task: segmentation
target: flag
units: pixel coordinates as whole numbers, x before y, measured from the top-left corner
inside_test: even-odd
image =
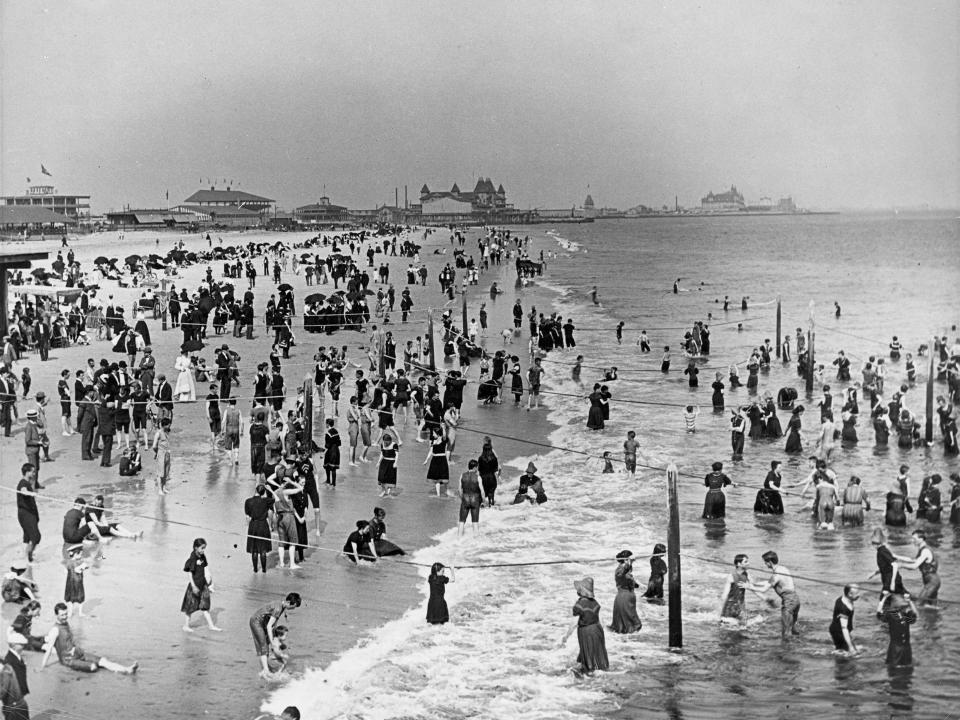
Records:
[[[52,177],[52,174],[45,168],[43,164],[41,164],[41,173],[44,175]]]

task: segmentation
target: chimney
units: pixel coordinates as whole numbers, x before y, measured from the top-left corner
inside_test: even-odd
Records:
[[[398,187],[395,187],[395,203],[394,207],[398,207]]]
[[[404,209],[408,209],[408,189],[406,184],[405,186],[405,202]]]
[[[210,189],[210,191],[214,191],[215,190],[215,186],[211,186]]]

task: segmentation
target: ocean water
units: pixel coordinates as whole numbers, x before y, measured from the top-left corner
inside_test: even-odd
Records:
[[[951,215],[839,215],[821,216],[627,220],[529,230],[533,246],[547,253],[547,275],[535,285],[538,308],[573,318],[585,364],[580,387],[569,376],[574,353],[552,353],[545,363],[550,449],[531,446],[530,455],[512,460],[506,486],[534,458],[550,499],[543,507],[515,506],[482,513],[483,536],[458,540],[451,530],[414,556],[419,562],[497,566],[461,570],[446,592],[453,622],[441,627],[426,626],[422,607],[386,625],[326,667],[307,670],[267,700],[269,709],[296,703],[309,718],[423,718],[770,717],[945,717],[956,710],[960,672],[960,531],[948,524],[890,529],[894,552],[912,555],[909,531],[925,526],[942,566],[941,610],[923,610],[913,629],[914,668],[893,672],[885,667],[886,632],[873,615],[877,595],[867,592],[858,605],[853,635],[865,653],[854,661],[835,657],[827,632],[832,606],[844,582],[863,581],[875,566],[869,531],[882,520],[882,492],[902,462],[910,465],[915,494],[923,475],[958,471],[960,462],[944,458],[941,445],[908,451],[874,448],[872,428],[861,420],[858,446],[836,449],[831,464],[843,487],[851,474],[858,474],[875,505],[864,527],[817,530],[799,497],[785,495],[783,517],[755,516],[751,506],[771,460],[782,459],[785,485],[801,480],[807,473],[806,458],[783,454],[783,440],[747,442],[742,461],[731,461],[728,414],[713,414],[710,401],[713,372],[739,361],[743,380],[749,350],[775,334],[775,298],[782,298],[784,335],[807,325],[812,300],[819,362],[826,364],[825,379],[838,391],[830,363],[840,348],[851,358],[856,381],[861,360],[883,351],[895,333],[913,353],[935,333],[957,336],[960,223]],[[680,467],[684,648],[668,651],[666,606],[639,603],[644,630],[628,637],[606,632],[611,671],[582,679],[574,676],[576,639],[559,644],[572,619],[573,579],[593,575],[604,622],[608,623],[615,593],[613,554],[626,547],[638,555],[634,575],[644,585],[649,551],[666,537],[666,495],[662,467],[671,460]],[[737,552],[750,554],[754,579],[763,579],[761,553],[772,548],[798,576],[802,637],[786,646],[779,639],[779,609],[749,596],[749,612],[765,619],[748,631],[721,630],[716,621],[721,587]],[[688,388],[677,349],[686,328],[699,319],[711,325],[712,351],[695,390]],[[619,367],[607,428],[596,434],[585,429],[588,386],[610,365]],[[702,521],[703,476],[718,459],[739,487],[729,489],[726,521]],[[596,456],[608,449],[616,456],[629,429],[637,430],[644,470],[635,479],[603,473]],[[803,405],[812,406],[793,367],[775,362],[760,378],[760,393],[797,386]],[[690,403],[701,407],[696,433],[685,433],[681,408]],[[888,362],[887,388],[904,381],[903,362]],[[647,329],[654,351],[642,356],[635,344],[639,329]],[[923,385],[908,392],[908,406],[923,413]],[[674,349],[670,374],[659,373],[661,347]],[[816,411],[805,414],[804,439],[813,446]],[[746,389],[727,389],[727,407],[748,399]],[[918,573],[905,571],[906,587],[920,589]],[[625,322],[623,345],[617,343],[613,327]],[[588,292],[596,284],[601,305],[592,305]],[[726,294],[732,300],[729,313],[718,302]],[[740,297],[749,296],[747,312],[740,310]],[[678,277],[682,293],[670,291]],[[489,430],[509,435],[509,426]]]

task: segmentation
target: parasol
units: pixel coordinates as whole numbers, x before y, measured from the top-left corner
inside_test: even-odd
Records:
[[[277,289],[282,292],[289,291],[293,289],[291,285],[287,283],[282,283],[284,284],[279,285]]]
[[[109,259],[104,256],[98,256],[94,261],[94,265],[107,264],[110,262]]]
[[[326,296],[317,292],[306,297],[304,301],[306,304],[321,303],[325,301]]]

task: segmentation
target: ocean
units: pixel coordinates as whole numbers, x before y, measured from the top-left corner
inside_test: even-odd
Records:
[[[452,528],[412,557],[419,562],[488,566],[461,570],[447,590],[452,622],[439,628],[426,625],[422,606],[386,624],[323,668],[309,669],[270,696],[266,706],[274,710],[296,703],[306,718],[512,718],[519,719],[760,717],[945,717],[956,711],[960,673],[960,530],[913,520],[907,528],[890,528],[893,552],[914,555],[908,533],[923,526],[941,562],[941,610],[923,610],[913,630],[914,668],[889,671],[884,662],[887,632],[874,615],[877,595],[867,592],[858,605],[853,635],[865,652],[855,660],[835,657],[827,631],[833,604],[844,583],[865,582],[875,565],[869,534],[883,519],[883,493],[902,462],[909,465],[915,494],[924,475],[959,471],[958,458],[944,458],[942,445],[908,450],[875,448],[862,397],[858,445],[836,448],[831,464],[843,489],[850,474],[859,475],[874,507],[863,527],[817,530],[800,497],[785,495],[783,516],[754,516],[753,500],[772,459],[782,459],[785,487],[807,476],[806,455],[786,456],[783,440],[747,441],[742,460],[731,460],[728,414],[711,411],[712,374],[738,361],[744,382],[749,351],[775,335],[776,300],[781,299],[784,335],[815,320],[817,360],[835,393],[849,384],[836,382],[831,362],[841,348],[853,362],[853,381],[868,355],[883,356],[893,334],[913,353],[934,334],[958,337],[957,287],[960,280],[960,224],[952,213],[642,219],[517,229],[546,254],[547,273],[524,291],[524,306],[571,317],[578,329],[576,352],[552,352],[543,365],[549,448],[534,445],[505,470],[501,501],[507,501],[526,462],[535,460],[550,500],[540,507],[517,506],[482,512],[482,536],[458,540]],[[613,555],[625,547],[638,555],[634,573],[644,586],[648,556],[656,542],[666,542],[665,465],[673,461],[680,470],[684,648],[668,650],[666,606],[638,603],[644,629],[634,635],[605,634],[611,670],[588,678],[575,677],[576,639],[559,644],[572,619],[573,580],[594,576],[604,624],[608,624],[615,594]],[[784,646],[779,638],[779,609],[749,596],[748,611],[765,619],[747,631],[722,629],[717,622],[720,591],[737,552],[750,555],[754,580],[764,580],[760,555],[770,548],[799,578],[801,638]],[[795,386],[805,407],[804,440],[810,449],[814,444],[820,382],[809,399],[793,366],[775,361],[760,377],[760,393]],[[711,326],[711,358],[701,366],[700,388],[688,388],[679,347],[685,331],[698,319]],[[726,521],[702,521],[703,475],[719,460],[734,481],[750,487],[728,488]],[[608,424],[599,434],[586,430],[587,401],[582,397],[611,365],[618,367]],[[607,450],[619,457],[627,431],[633,429],[642,445],[638,477],[602,473],[598,455]],[[923,414],[926,363],[918,359],[918,384],[907,393],[907,406]],[[887,389],[905,382],[904,363],[887,360]],[[696,433],[685,433],[682,406],[700,406]],[[510,436],[511,430],[499,415],[475,431]],[[726,388],[727,407],[748,400],[747,388]],[[571,379],[570,365],[578,352],[585,356],[580,386]],[[674,361],[667,376],[658,371],[664,345],[670,345]],[[654,351],[643,356],[635,342],[645,328]],[[457,451],[464,458],[478,439],[463,437]],[[906,587],[919,590],[919,574],[905,570]],[[624,321],[623,345],[617,343],[614,327]],[[589,299],[595,285],[600,305]]]

